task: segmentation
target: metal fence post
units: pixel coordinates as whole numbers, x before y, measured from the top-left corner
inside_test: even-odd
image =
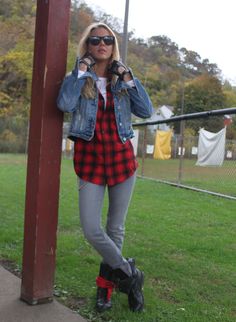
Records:
[[[181,120],[180,125],[180,154],[179,165],[178,180],[178,184],[181,184],[182,178],[183,165],[183,161],[184,155],[183,157],[184,151],[184,137],[185,121],[183,120]],[[184,85],[183,83],[182,91],[181,108],[181,115],[183,115],[184,109]]]
[[[147,126],[145,126],[144,133],[143,143],[142,150],[142,162],[141,175],[144,176],[144,166],[146,153],[146,149],[147,133]]]
[[[184,151],[184,135],[185,121],[182,120],[180,124],[180,156],[179,161],[178,178],[178,184],[181,184],[183,171]]]

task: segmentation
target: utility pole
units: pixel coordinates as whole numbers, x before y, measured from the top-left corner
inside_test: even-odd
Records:
[[[126,0],[125,13],[124,23],[123,30],[122,46],[121,55],[122,61],[125,65],[126,64],[127,56],[128,38],[128,24],[129,6],[129,0]]]

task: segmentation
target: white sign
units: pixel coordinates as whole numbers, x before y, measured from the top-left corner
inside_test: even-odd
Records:
[[[149,154],[153,154],[154,150],[154,145],[147,145],[146,148],[146,153]]]

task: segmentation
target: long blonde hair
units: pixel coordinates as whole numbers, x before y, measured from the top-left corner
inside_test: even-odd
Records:
[[[115,41],[114,42],[113,49],[111,57],[111,62],[114,60],[119,60],[120,58],[119,47],[117,38],[115,34],[109,26],[104,23],[100,22],[96,22],[88,26],[84,31],[78,46],[78,57],[82,57],[86,54],[87,50],[87,40],[93,30],[101,27],[105,29],[109,32],[109,34],[113,36]],[[91,78],[87,78],[87,79],[82,91],[82,95],[86,98],[94,98],[95,96],[95,91],[94,86],[95,86],[94,82]],[[111,81],[115,81],[117,77],[115,76]]]

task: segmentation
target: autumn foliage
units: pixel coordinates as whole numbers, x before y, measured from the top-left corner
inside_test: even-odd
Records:
[[[155,35],[146,40],[137,38],[130,31],[129,38],[128,59],[127,63],[146,86],[155,107],[165,104],[174,106],[176,115],[179,110],[181,93],[185,88],[185,113],[236,106],[236,89],[227,81],[222,82],[222,76],[218,66],[207,59],[202,59],[198,53],[184,48],[179,48],[176,43],[164,35]],[[30,103],[34,33],[36,2],[31,0],[2,0],[0,10],[0,134],[0,152],[25,152],[27,147],[28,118]],[[103,21],[111,26],[116,32],[120,42],[122,38],[122,23],[116,18],[99,11],[95,12],[84,3],[80,1],[78,7],[78,1],[72,1],[70,35],[68,58],[68,71],[72,68],[75,60],[78,41],[85,27],[94,21]]]

